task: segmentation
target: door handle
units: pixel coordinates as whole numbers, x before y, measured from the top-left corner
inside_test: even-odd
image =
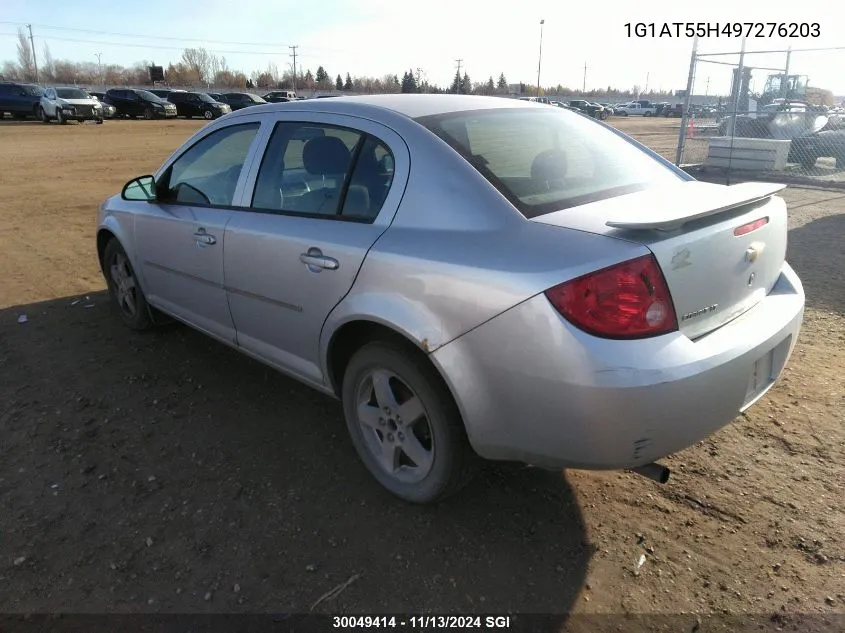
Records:
[[[324,255],[317,249],[309,249],[308,253],[302,253],[299,258],[301,262],[305,264],[314,272],[319,272],[320,269],[335,270],[339,268],[339,262],[335,259]]]
[[[194,239],[198,246],[210,245],[214,245],[217,241],[215,236],[208,234],[204,229],[200,229],[193,234]]]

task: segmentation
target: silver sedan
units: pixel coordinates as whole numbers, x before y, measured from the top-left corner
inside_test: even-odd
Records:
[[[643,146],[606,125],[568,110],[516,100],[456,95],[382,95],[261,105],[230,114],[200,129],[152,175],[136,178],[101,206],[97,239],[98,257],[117,311],[128,327],[144,330],[168,315],[339,400],[353,444],[366,467],[383,486],[406,501],[430,502],[460,489],[483,459],[520,461],[547,468],[631,469],[664,482],[668,472],[653,461],[693,444],[727,424],[766,393],[786,365],[802,324],[805,293],[786,260],[787,212],[778,184],[752,183],[727,186],[698,182]]]

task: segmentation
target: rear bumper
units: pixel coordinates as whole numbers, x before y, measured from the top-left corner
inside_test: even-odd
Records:
[[[620,341],[600,339],[581,332],[558,315],[544,295],[538,295],[435,351],[431,356],[440,369],[458,402],[474,449],[487,459],[520,461],[553,468],[618,469],[641,465],[692,445],[727,424],[771,387],[793,350],[803,318],[804,294],[799,278],[786,263],[772,292],[751,310],[695,342],[678,333],[646,340]]]

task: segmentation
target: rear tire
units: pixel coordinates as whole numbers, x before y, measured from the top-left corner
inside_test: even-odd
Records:
[[[111,239],[106,246],[103,257],[103,273],[107,282],[110,297],[121,318],[125,325],[134,330],[143,330],[149,328],[153,324],[149,308],[133,268],[125,251],[116,239]]]
[[[375,342],[364,345],[352,357],[342,378],[342,399],[345,418],[354,447],[368,470],[382,486],[405,501],[422,504],[435,502],[455,493],[468,483],[476,471],[480,461],[470,447],[459,410],[442,378],[424,356],[389,342]],[[416,407],[407,406],[415,400]]]
[[[210,110],[205,110],[203,114],[203,115],[206,120],[210,120],[214,118],[214,113]]]
[[[148,108],[144,110],[144,115],[143,115],[146,120],[150,120],[154,119],[154,113],[152,109]]]

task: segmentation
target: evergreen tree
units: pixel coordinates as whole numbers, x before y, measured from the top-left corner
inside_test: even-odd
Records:
[[[461,87],[460,92],[464,94],[472,94],[472,84],[469,77],[467,73],[465,72],[461,81]]]
[[[497,83],[497,88],[500,90],[507,90],[508,86],[506,79],[503,73],[501,73]]]
[[[315,78],[318,83],[322,83],[328,79],[328,75],[326,71],[322,65],[318,67]]]
[[[494,94],[495,90],[495,84],[493,79],[492,76],[490,76],[487,83],[486,88],[486,94],[490,95]]]
[[[342,78],[340,74],[338,74],[335,84],[336,90],[340,91],[343,90],[343,82]]]
[[[348,73],[347,73],[345,82],[343,86],[343,90],[349,91],[353,90],[353,82],[350,74]]]
[[[461,79],[460,75],[458,71],[456,71],[455,76],[451,85],[450,90],[452,92],[457,93],[461,92]]]

